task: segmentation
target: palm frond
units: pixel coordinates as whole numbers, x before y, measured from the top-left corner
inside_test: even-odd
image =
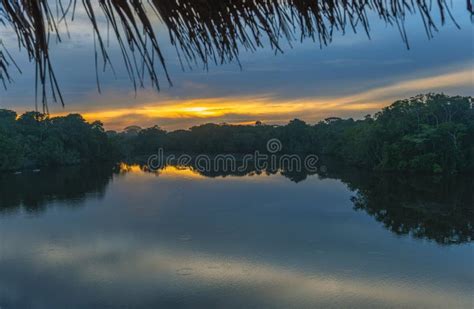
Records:
[[[101,60],[104,67],[111,66],[107,43],[104,39],[104,31],[98,21],[104,17],[120,47],[124,65],[135,89],[143,84],[147,77],[156,89],[160,89],[158,67],[162,68],[165,79],[171,84],[164,56],[160,48],[152,19],[156,15],[167,28],[172,43],[176,48],[182,65],[194,65],[201,62],[206,68],[209,63],[219,64],[238,60],[241,49],[253,51],[268,44],[277,52],[282,51],[281,43],[298,41],[309,38],[323,46],[330,43],[335,32],[362,29],[366,34],[370,34],[369,15],[374,15],[388,24],[398,27],[403,41],[409,46],[404,23],[408,15],[418,13],[423,21],[427,35],[431,37],[438,29],[433,17],[433,10],[437,10],[443,25],[448,18],[453,20],[447,0],[242,0],[133,0],[81,0],[79,4],[77,0],[0,0],[0,22],[12,29],[16,34],[20,46],[26,50],[31,61],[36,64],[37,82],[37,93],[41,96],[43,111],[47,111],[48,98],[64,103],[49,51],[50,39],[53,34],[61,41],[58,28],[61,24],[73,19],[77,5],[83,5],[94,33],[96,71]],[[10,62],[5,49],[0,49],[0,79],[5,85],[11,79],[8,70]],[[472,0],[467,0],[467,11],[473,14]]]

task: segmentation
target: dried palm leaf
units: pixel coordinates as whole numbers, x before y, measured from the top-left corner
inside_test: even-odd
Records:
[[[335,32],[362,29],[369,35],[370,29],[368,14],[374,14],[387,23],[398,27],[404,42],[409,46],[404,24],[407,15],[418,12],[430,38],[437,29],[432,12],[437,9],[443,25],[448,17],[453,20],[446,0],[147,0],[80,0],[89,19],[94,34],[96,70],[101,59],[104,67],[111,66],[107,45],[104,39],[104,30],[99,23],[101,16],[105,18],[120,47],[124,64],[134,88],[144,85],[145,76],[149,79],[154,87],[159,90],[158,65],[162,68],[165,78],[171,84],[164,57],[160,49],[152,20],[155,13],[168,30],[171,42],[176,47],[181,64],[190,65],[202,62],[206,67],[210,62],[219,64],[239,60],[239,51],[243,49],[253,51],[267,43],[277,52],[281,51],[281,41],[290,42],[307,38],[318,41],[321,46],[329,44]],[[50,38],[54,33],[60,42],[59,25],[73,18],[78,0],[0,0],[0,22],[10,27],[16,34],[20,47],[25,48],[31,61],[35,62],[37,75],[37,91],[42,97],[43,111],[47,111],[47,101],[49,97],[64,104],[49,52]],[[7,69],[12,61],[4,49],[0,49],[0,79],[4,84],[11,79]],[[467,11],[473,14],[472,0],[467,0]]]

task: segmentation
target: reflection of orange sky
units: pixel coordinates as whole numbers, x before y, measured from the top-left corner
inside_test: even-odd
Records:
[[[142,170],[140,166],[136,164],[130,165],[125,163],[121,163],[119,169],[120,167],[120,172],[125,173],[129,172],[134,173],[138,173],[142,172]]]
[[[160,170],[160,176],[163,176],[173,178],[186,178],[197,179],[201,179],[205,178],[205,176],[201,175],[197,172],[193,170],[189,167],[166,166],[163,170]]]
[[[161,177],[178,178],[184,178],[201,179],[206,177],[201,175],[196,171],[189,167],[173,166],[167,166],[156,173]],[[122,173],[145,174],[149,172],[144,171],[140,165],[136,164],[131,164],[121,163],[119,168]]]
[[[157,124],[168,130],[187,127],[208,122],[221,122],[247,124],[260,120],[270,123],[282,123],[297,117],[310,122],[315,122],[330,116],[359,117],[379,110],[397,99],[429,91],[443,91],[447,89],[463,86],[473,86],[472,71],[469,69],[441,75],[404,81],[354,94],[338,97],[327,97],[300,98],[295,100],[276,98],[271,95],[227,97],[214,97],[190,99],[173,99],[162,102],[152,102],[130,108],[112,108],[94,111],[79,111],[87,121],[101,120],[108,129],[120,130],[129,125],[149,126]]]
[[[211,177],[203,175],[198,171],[188,166],[177,166],[169,165],[155,172],[157,173],[149,171],[137,164],[131,164],[121,163],[119,168],[121,173],[126,174],[130,173],[136,176],[150,176],[155,175],[165,179],[186,179],[199,180],[217,178],[221,181],[228,180],[250,182],[250,181],[257,182],[263,181],[267,182],[280,179],[275,174],[268,174],[264,172],[259,174],[254,172],[247,174],[244,178],[243,176],[231,175]]]

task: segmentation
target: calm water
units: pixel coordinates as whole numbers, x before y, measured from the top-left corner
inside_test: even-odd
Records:
[[[119,168],[73,168],[56,171],[0,176],[0,308],[151,308],[198,307],[247,308],[278,307],[284,308],[349,307],[472,308],[474,304],[473,231],[473,179],[436,179],[367,175],[354,171],[329,170],[325,175],[258,174],[251,172],[246,175],[201,175],[190,170],[169,167],[157,174],[143,172],[136,166]]]

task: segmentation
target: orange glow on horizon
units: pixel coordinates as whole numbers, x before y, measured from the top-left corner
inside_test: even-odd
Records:
[[[453,87],[469,85],[473,85],[472,71],[470,68],[445,74],[403,81],[349,95],[338,97],[321,97],[299,98],[294,100],[278,98],[271,94],[255,96],[217,97],[186,99],[172,99],[160,102],[152,102],[129,108],[117,108],[92,111],[79,111],[87,121],[101,120],[108,129],[120,130],[130,125],[150,126],[156,124],[166,127],[185,129],[191,126],[208,122],[238,124],[251,124],[258,120],[269,123],[284,123],[296,117],[306,121],[313,122],[332,116],[346,116],[356,114],[361,117],[366,113],[372,113],[390,104],[395,100],[420,93]],[[65,114],[61,113],[51,116],[60,116]]]
[[[333,110],[345,111],[365,109],[377,109],[384,105],[379,103],[371,103],[344,105],[345,99],[305,99],[281,102],[265,97],[261,98],[238,97],[234,98],[212,98],[196,99],[179,102],[168,102],[157,105],[149,105],[133,108],[116,109],[81,113],[84,118],[89,122],[100,120],[109,128],[120,130],[129,125],[141,125],[135,122],[137,118],[147,122],[156,119],[158,123],[162,120],[195,120],[200,123],[208,121],[213,122],[227,122],[233,124],[252,124],[258,120],[267,121],[271,119],[290,119],[304,115],[317,114],[321,120],[325,114],[329,115]],[[237,115],[246,120],[240,121],[229,121],[221,120],[230,115]],[[123,120],[120,126],[109,125],[118,119]],[[131,122],[127,122],[127,118],[132,118]],[[65,114],[56,114],[55,116],[60,116]]]

